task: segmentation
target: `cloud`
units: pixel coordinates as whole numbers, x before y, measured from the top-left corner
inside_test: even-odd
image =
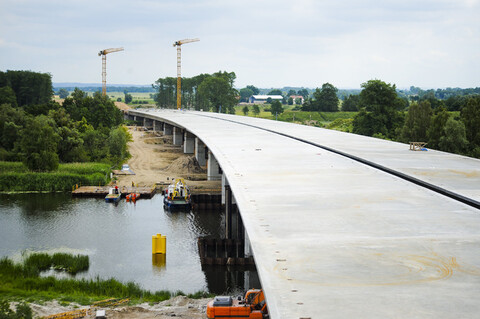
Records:
[[[388,0],[384,1],[364,0],[327,1],[301,0],[294,1],[278,0],[255,1],[201,0],[167,1],[163,0],[113,1],[1,0],[0,5],[0,69],[30,69],[53,73],[54,81],[76,82],[100,82],[101,76],[99,50],[112,47],[125,47],[125,52],[113,54],[107,58],[107,82],[149,84],[159,78],[176,75],[176,51],[171,44],[178,39],[199,37],[202,41],[186,45],[182,51],[182,73],[186,76],[225,70],[237,73],[236,85],[240,87],[250,84],[268,87],[290,85],[314,87],[329,82],[340,87],[355,87],[372,78],[378,78],[404,86],[414,85],[435,86],[476,86],[478,81],[475,70],[479,70],[480,28],[480,5],[478,0]]]

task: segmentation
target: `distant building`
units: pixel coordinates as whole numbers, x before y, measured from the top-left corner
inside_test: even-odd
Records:
[[[289,97],[293,99],[293,101],[294,105],[297,98],[300,99],[301,103],[299,103],[303,105],[304,101],[304,97],[300,95],[293,95]]]
[[[270,98],[273,100],[280,100],[280,102],[283,98],[283,96],[279,95],[252,95],[249,99],[249,103],[258,104],[262,104],[266,103],[268,98]]]

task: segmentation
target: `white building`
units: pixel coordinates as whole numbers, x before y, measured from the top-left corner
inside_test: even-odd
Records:
[[[266,103],[268,98],[270,98],[273,100],[280,100],[280,102],[283,98],[283,96],[279,95],[252,95],[249,99],[249,103],[258,104],[262,104]]]

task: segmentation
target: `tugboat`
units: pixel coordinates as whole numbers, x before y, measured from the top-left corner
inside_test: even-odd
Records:
[[[118,202],[121,198],[121,193],[118,187],[119,186],[116,186],[109,189],[109,193],[105,196],[105,201],[108,202]]]
[[[175,179],[174,183],[169,185],[164,191],[164,208],[169,209],[190,209],[191,205],[190,191],[188,187],[185,183],[183,179]]]

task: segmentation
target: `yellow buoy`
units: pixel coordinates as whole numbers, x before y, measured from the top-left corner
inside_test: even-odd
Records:
[[[165,235],[157,234],[152,236],[152,254],[166,254],[166,237]]]

